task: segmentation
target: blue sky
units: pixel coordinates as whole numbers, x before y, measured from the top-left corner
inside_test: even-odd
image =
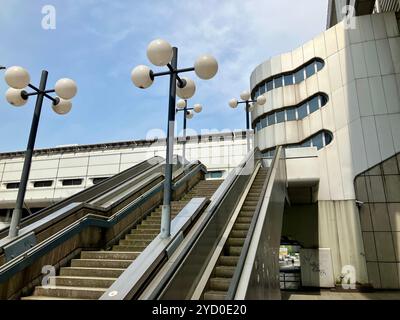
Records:
[[[131,1],[121,0],[1,0],[0,9],[0,65],[21,65],[30,71],[32,84],[38,84],[41,69],[49,70],[48,86],[52,87],[59,78],[68,77],[76,81],[79,88],[78,95],[74,98],[72,112],[65,116],[56,115],[51,109],[49,100],[45,102],[36,143],[36,148],[53,147],[58,145],[98,143],[145,138],[149,131],[158,128],[165,131],[167,112],[168,78],[158,78],[151,88],[144,90],[137,89],[130,81],[130,73],[133,67],[139,64],[149,64],[146,55],[147,43],[156,38],[163,38],[179,48],[179,67],[191,67],[197,56],[203,53],[213,54],[219,62],[219,73],[210,81],[199,80],[194,74],[186,74],[196,81],[197,91],[190,103],[202,103],[204,111],[189,121],[189,126],[199,132],[205,129],[220,131],[242,129],[245,125],[244,111],[229,109],[227,102],[249,86],[249,75],[257,65],[270,57],[293,49],[325,30],[326,20],[327,0],[245,0],[174,0]],[[0,79],[0,152],[22,150],[26,147],[34,105],[33,98],[24,107],[16,108],[7,103],[3,95],[7,88],[2,73]],[[43,5],[53,5],[56,9],[56,30],[44,30],[41,25],[43,16],[41,12]],[[177,129],[182,130],[181,113],[177,120]],[[157,67],[153,70],[164,70]]]

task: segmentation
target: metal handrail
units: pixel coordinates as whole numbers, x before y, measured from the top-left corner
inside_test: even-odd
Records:
[[[234,299],[239,282],[245,263],[245,262],[253,235],[261,209],[264,199],[266,192],[270,183],[271,173],[272,175],[272,170],[279,159],[281,155],[282,146],[277,146],[275,156],[268,171],[267,177],[264,182],[256,208],[255,213],[252,219],[242,250],[231,281],[225,300],[232,300]]]
[[[52,249],[78,233],[84,228],[96,226],[101,228],[108,229],[113,226],[135,209],[144,203],[154,194],[162,190],[163,186],[163,182],[160,182],[135,200],[109,217],[105,217],[97,214],[90,213],[86,215],[67,227],[64,228],[48,238],[22,254],[6,263],[0,267],[0,283],[4,281],[17,272],[22,270],[27,266],[31,264],[39,257],[44,255]],[[200,164],[195,166],[191,171],[198,172],[206,169],[204,165]],[[193,175],[186,175],[185,177],[180,179],[188,179]],[[79,208],[87,207],[84,205]],[[92,206],[87,206],[92,209]]]

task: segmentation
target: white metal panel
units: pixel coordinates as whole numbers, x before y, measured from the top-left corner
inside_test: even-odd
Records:
[[[321,111],[317,111],[313,113],[312,112],[309,116],[310,122],[310,129],[311,133],[315,133],[323,129],[322,120],[322,116]]]
[[[400,152],[400,114],[391,114],[389,120],[390,118],[390,125],[392,133],[394,140],[394,144],[396,153]]]
[[[383,75],[385,75],[394,73],[394,67],[392,59],[390,47],[388,39],[381,39],[383,40],[378,40],[376,43],[377,47],[379,62],[382,76]]]
[[[349,136],[350,140],[349,144],[352,152],[352,155],[354,175],[358,175],[360,173],[365,171],[368,167],[365,146],[364,138],[360,119],[359,119],[349,124]]]
[[[326,50],[324,33],[322,33],[313,39],[314,43],[315,56],[324,59],[327,57]]]
[[[285,131],[286,141],[288,144],[297,143],[299,142],[298,127],[297,121],[287,121],[285,124]]]
[[[390,125],[389,116],[387,115],[381,115],[375,117],[378,136],[378,140],[379,142],[382,161],[394,155],[395,153],[394,148],[394,144],[391,130]]]
[[[391,53],[392,61],[394,65],[394,69],[396,73],[400,73],[400,37],[395,37],[397,38],[391,38],[390,37],[389,42]]]
[[[388,37],[394,37],[399,35],[399,30],[398,23],[396,17],[395,12],[388,12],[384,14],[383,15],[385,26],[386,32]]]
[[[384,16],[381,14],[373,14],[375,15],[371,15],[371,19],[373,28],[374,34],[375,39],[383,39],[387,37],[386,29],[385,25]]]
[[[387,75],[382,77],[383,85],[385,96],[385,98],[389,114],[390,113],[396,113],[400,112],[400,98],[398,90],[396,83],[396,79],[395,75]]]
[[[334,111],[335,124],[336,130],[338,130],[347,124],[348,120],[347,114],[347,109],[345,105],[343,88],[342,88],[332,93],[331,98],[332,102],[332,106]]]
[[[312,40],[303,45],[303,49],[304,61],[308,61],[315,57],[314,44]]]
[[[386,104],[384,91],[383,89],[382,78],[380,77],[371,77],[373,78],[369,78],[370,89],[374,114],[378,115],[381,114],[386,114],[387,112],[387,108]]]
[[[370,95],[370,91],[368,79],[357,79],[356,82],[357,94],[361,116],[368,116],[373,115],[373,111],[372,100]]]
[[[336,140],[336,136],[334,133],[334,141],[330,145],[329,149],[327,153],[327,166],[329,178],[330,193],[332,200],[336,200],[343,199],[344,197],[341,171],[340,162],[337,146]]]
[[[336,32],[336,36],[338,44],[338,50],[342,50],[343,49],[347,46],[349,45],[349,40],[347,36],[345,31],[343,21],[335,26]]]
[[[304,64],[303,52],[303,48],[301,47],[299,47],[292,52],[292,56],[293,66],[295,68],[299,67]]]
[[[292,60],[292,56],[291,52],[289,52],[281,55],[282,68],[282,72],[286,72],[294,70]]]
[[[364,41],[370,41],[375,39],[373,30],[372,23],[370,15],[367,15],[363,16],[357,17],[357,27],[360,31],[361,35],[361,40]]]
[[[363,117],[361,121],[362,121],[362,125],[365,143],[367,157],[368,167],[372,167],[381,162],[382,158],[381,158],[378,139],[377,135],[377,131],[374,116],[370,117]]]
[[[305,80],[306,83],[307,93],[308,96],[311,96],[319,91],[318,83],[318,79],[316,75],[313,75]]]
[[[282,65],[281,56],[280,55],[273,57],[271,60],[271,74],[273,75],[280,74],[282,71]]]
[[[356,82],[354,81],[345,86],[344,89],[344,102],[346,110],[346,114],[348,118],[347,122],[349,123],[359,118],[360,117],[360,113],[357,95]]]
[[[336,35],[336,31],[335,28],[329,28],[325,33],[325,40],[327,55],[328,57],[336,53],[338,50]]]
[[[343,84],[340,71],[341,69],[340,65],[339,54],[335,53],[328,58],[328,63],[329,75],[331,90],[334,91],[341,87]]]
[[[352,152],[350,142],[349,131],[349,127],[345,126],[337,131],[336,134],[337,143],[339,154],[341,170],[341,175],[343,186],[344,199],[354,199],[355,197],[353,182],[354,172],[352,160]]]
[[[361,43],[357,43],[359,44],[354,44],[350,46],[351,51],[355,78],[363,78],[367,77],[367,69],[364,55],[363,44]]]
[[[340,51],[339,54],[340,63],[342,80],[344,85],[354,80],[354,75],[353,64],[351,54],[351,49],[347,48]]]
[[[380,74],[379,60],[378,57],[376,45],[375,41],[369,41],[363,43],[365,56],[366,63],[368,76],[379,76]]]

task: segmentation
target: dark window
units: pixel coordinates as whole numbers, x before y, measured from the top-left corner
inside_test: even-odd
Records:
[[[311,140],[307,140],[301,144],[301,147],[311,147]]]
[[[325,145],[329,145],[332,141],[332,137],[331,134],[330,134],[326,132],[324,133],[325,137]]]
[[[65,179],[67,180],[63,180],[62,183],[63,186],[72,186],[81,185],[83,180],[84,179]]]
[[[7,183],[6,188],[9,189],[18,189],[20,184],[19,182],[15,182],[13,183]]]
[[[309,112],[312,113],[318,110],[319,108],[319,97],[316,97],[311,100],[310,99],[309,106]]]
[[[51,187],[53,183],[54,182],[50,180],[48,181],[38,181],[34,182],[34,188],[40,188],[47,187]]]
[[[258,86],[254,94],[253,100],[254,98],[254,97],[258,97],[259,96],[259,92],[260,88]]]
[[[287,117],[287,121],[292,121],[296,120],[296,108],[289,108],[291,109],[287,109],[286,112]]]
[[[281,123],[285,121],[285,111],[279,111],[281,112],[277,112],[276,116],[277,120],[277,123]]]
[[[321,70],[324,66],[324,63],[320,61],[316,61],[316,64],[317,72]]]
[[[282,87],[283,85],[283,77],[281,76],[282,77],[275,78],[274,81],[275,85],[275,89],[278,88]]]
[[[262,128],[261,124],[261,120],[259,120],[256,125],[256,131],[260,131]]]
[[[298,108],[298,119],[301,120],[305,118],[308,114],[307,108],[307,104],[306,103],[302,105]]]
[[[266,115],[265,118],[264,116],[261,120],[261,124],[262,128],[264,128],[268,126],[267,119]]]
[[[265,94],[265,84],[264,83],[260,85],[259,88],[259,95],[263,94],[264,92]]]
[[[268,116],[268,126],[275,124],[275,113],[273,114]]]
[[[303,81],[304,79],[304,69],[303,69],[299,70],[299,71],[295,73],[295,83],[299,83]]]
[[[271,91],[273,88],[273,81],[272,80],[266,83],[266,89],[267,91]]]
[[[306,72],[306,78],[310,77],[315,74],[315,67],[314,63],[313,63],[309,65],[305,68]]]
[[[324,147],[323,141],[323,137],[321,132],[320,134],[319,134],[312,138],[312,143],[313,147],[317,147],[318,151],[319,150]]]
[[[223,174],[223,171],[211,171],[213,172],[209,172],[206,174],[206,178],[211,179],[209,178],[214,179],[222,178]]]
[[[321,107],[322,107],[327,104],[328,100],[326,96],[322,95],[321,97],[320,95]]]
[[[289,74],[291,75],[285,75],[284,78],[284,82],[285,86],[289,85],[293,85],[294,84],[293,75],[294,74]]]
[[[102,182],[107,179],[109,178],[107,177],[99,177],[97,178],[93,178],[92,180],[93,184],[97,184]]]

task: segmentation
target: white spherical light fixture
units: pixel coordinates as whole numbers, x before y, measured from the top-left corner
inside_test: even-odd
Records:
[[[240,96],[240,98],[244,101],[250,100],[250,92],[248,91],[243,91]]]
[[[194,66],[196,75],[200,78],[204,80],[206,80],[210,79],[214,77],[218,71],[218,63],[216,59],[212,56],[207,54],[199,57],[197,59]]]
[[[179,86],[179,82],[177,82],[176,94],[182,99],[189,99],[193,97],[195,93],[196,89],[196,86],[193,80],[189,79],[190,78],[183,77],[182,80],[184,80],[185,84],[183,88],[180,88]]]
[[[178,109],[182,109],[185,108],[186,104],[186,101],[182,99],[180,99],[177,103],[177,107]]]
[[[72,107],[72,102],[69,100],[61,98],[57,98],[58,102],[56,105],[53,102],[52,108],[55,113],[62,115],[69,113]]]
[[[186,118],[188,119],[192,119],[194,115],[194,113],[190,110],[186,112]]]
[[[30,82],[30,76],[27,70],[21,67],[17,66],[15,66],[8,68],[5,72],[5,80],[8,85],[12,88],[17,89],[22,89],[28,86]]]
[[[193,108],[193,109],[196,113],[200,113],[202,110],[203,109],[201,104],[195,104]]]
[[[24,99],[21,94],[24,91],[20,89],[9,88],[6,92],[5,97],[6,95],[6,100],[12,105],[17,107],[25,105],[27,103],[28,99]]]
[[[261,106],[264,105],[265,105],[266,101],[266,97],[264,95],[260,95],[257,99],[257,104]]]
[[[238,104],[238,100],[236,99],[231,99],[229,102],[229,106],[234,109],[237,108]]]
[[[173,50],[171,45],[166,41],[162,39],[157,39],[150,42],[150,43],[147,48],[147,56],[151,63],[157,66],[164,66],[171,62],[173,55]]]
[[[55,85],[55,91],[56,93],[60,98],[68,100],[73,98],[76,95],[77,91],[77,86],[75,82],[71,79],[65,78],[61,78],[63,79],[58,80]]]
[[[151,86],[153,82],[152,73],[151,69],[148,67],[144,65],[139,65],[132,70],[131,75],[131,79],[134,85],[139,88],[144,89],[145,89]]]

